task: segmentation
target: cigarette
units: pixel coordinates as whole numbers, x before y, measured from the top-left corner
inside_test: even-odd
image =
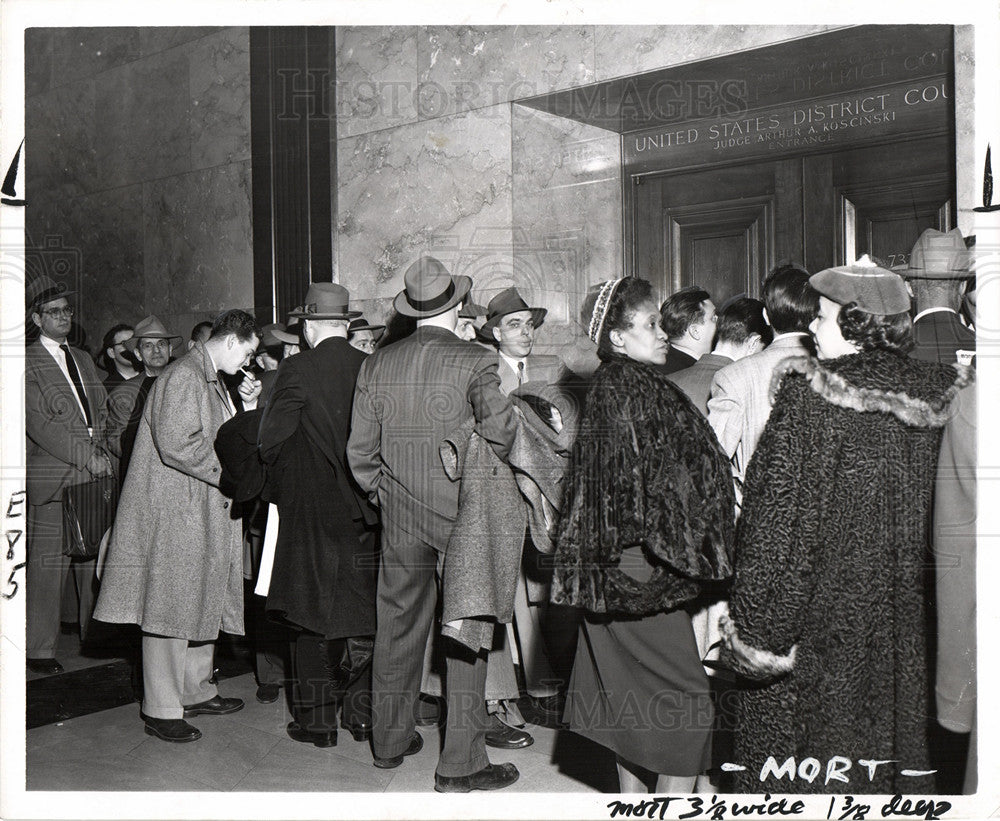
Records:
[[[245,367],[241,367],[240,370],[242,372],[250,379],[255,380],[256,378],[253,373],[248,371]]]

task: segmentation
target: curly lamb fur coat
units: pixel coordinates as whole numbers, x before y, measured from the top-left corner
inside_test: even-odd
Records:
[[[552,602],[579,606],[596,613],[642,616],[669,611],[694,598],[701,590],[701,581],[727,578],[731,573],[734,498],[729,465],[708,422],[685,395],[656,368],[619,356],[601,364],[593,377],[571,457],[557,543]],[[642,583],[617,568],[624,548],[641,544],[656,567],[649,581]]]
[[[820,362],[806,358],[787,359],[775,374],[775,406],[747,473],[743,511],[737,534],[736,566],[728,621],[722,628],[735,652],[727,654],[739,671],[759,682],[739,693],[734,760],[747,768],[736,777],[739,792],[919,793],[934,789],[932,778],[900,776],[901,769],[928,770],[927,723],[930,707],[926,648],[925,571],[929,516],[941,431],[958,388],[972,381],[972,372],[960,367],[929,364],[884,351],[871,351]],[[781,765],[788,757],[818,759],[824,769],[816,780],[759,780],[762,765],[770,755]],[[835,755],[851,759],[850,783],[825,782],[826,762]],[[873,781],[857,759],[895,761],[878,767]]]

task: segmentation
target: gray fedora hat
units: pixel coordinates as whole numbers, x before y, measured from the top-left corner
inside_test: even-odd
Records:
[[[310,283],[302,308],[289,313],[289,317],[298,317],[302,319],[342,319],[349,320],[360,316],[362,312],[349,310],[349,293],[346,288],[338,284],[329,282]]]
[[[430,256],[423,256],[418,260],[411,264],[404,273],[404,289],[394,299],[394,308],[398,314],[416,318],[429,318],[445,312],[463,300],[471,289],[472,281],[469,277],[462,275],[451,275],[440,261]]]

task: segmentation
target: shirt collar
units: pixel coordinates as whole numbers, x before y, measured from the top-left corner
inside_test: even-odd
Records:
[[[40,335],[39,339],[44,348],[54,355],[58,352],[60,355],[62,354],[61,345],[66,343],[60,343],[44,335]]]
[[[526,357],[516,358],[510,356],[501,351],[498,351],[501,357],[511,368],[516,373],[518,369],[518,363],[524,363],[526,368]]]

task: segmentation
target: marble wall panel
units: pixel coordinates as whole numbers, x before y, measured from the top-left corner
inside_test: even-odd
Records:
[[[186,172],[190,169],[191,140],[190,56],[182,49],[172,49],[100,74],[95,80],[96,132],[98,159],[107,188]]]
[[[973,26],[956,26],[954,35],[955,93],[956,192],[958,207],[958,226],[964,234],[975,233],[974,213],[970,209],[982,205],[982,180],[984,159],[977,161],[977,150],[975,128],[976,91],[975,86],[975,30]],[[1000,191],[996,191],[993,199],[994,205],[1000,200]]]
[[[52,71],[52,86],[63,84],[94,76],[110,69],[122,66],[141,57],[140,40],[140,29],[136,27],[77,27],[53,29],[54,37]]]
[[[208,26],[204,27],[188,26],[160,26],[158,27],[143,27],[139,29],[139,49],[141,57],[147,57],[153,54],[206,36],[222,30],[221,27]]]
[[[417,27],[387,26],[349,26],[336,28],[337,134],[341,138],[417,121],[417,49],[418,31]]]
[[[596,367],[593,349],[580,327],[579,310],[589,286],[623,274],[620,138],[617,134],[515,105],[512,132],[514,283],[530,302],[549,308],[549,315],[536,343],[540,351],[557,353],[575,370],[587,372]]]
[[[249,30],[245,28],[230,28],[204,37],[184,47],[189,60],[191,153],[189,168],[202,168],[250,159],[250,75]]]
[[[420,87],[418,109],[419,119],[427,119],[593,82],[595,78],[594,63],[595,55],[593,27],[581,26],[437,26],[420,28],[418,55]]]
[[[25,96],[29,97],[45,91],[50,87],[52,70],[54,38],[54,30],[45,28],[30,28],[25,31],[24,51],[25,59],[24,71],[25,89]]]
[[[25,100],[25,188],[28,198],[41,199],[74,197],[108,186],[108,173],[100,161],[96,122],[95,81],[83,80],[72,84],[57,86]]]
[[[813,34],[839,27],[830,25],[764,26],[727,25],[723,26],[691,25],[631,26],[595,26],[595,80],[600,81],[749,49]]]
[[[146,183],[143,187],[143,223],[147,308],[168,323],[177,318],[234,307],[252,308],[253,295],[250,162],[246,161],[188,173]]]
[[[338,140],[339,255],[338,278],[359,301],[392,297],[402,288],[402,271],[424,251],[439,257],[453,272],[472,275],[479,287],[511,272],[511,190],[510,107],[504,105]],[[379,321],[384,317],[372,315],[370,319]],[[374,302],[375,309],[386,303]]]

